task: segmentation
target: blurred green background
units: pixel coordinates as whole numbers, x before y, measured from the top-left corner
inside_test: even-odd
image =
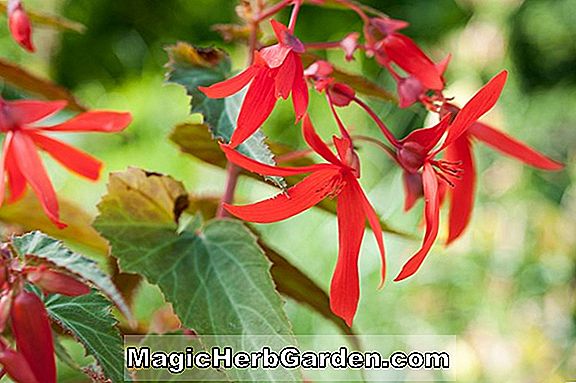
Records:
[[[498,106],[485,120],[568,165],[564,171],[556,173],[536,171],[478,145],[479,186],[473,221],[463,238],[447,249],[440,240],[417,275],[402,283],[391,282],[405,260],[418,248],[419,242],[386,235],[390,279],[383,290],[378,290],[379,260],[374,240],[367,234],[361,256],[362,294],[354,329],[361,334],[457,334],[459,351],[454,361],[460,382],[563,382],[576,379],[576,165],[576,0],[374,0],[363,2],[412,24],[406,31],[437,61],[452,52],[453,58],[447,74],[448,88],[446,94],[462,105],[489,78],[505,67],[511,75]],[[181,87],[163,84],[164,68],[167,58],[162,47],[180,40],[199,45],[216,45],[228,48],[238,70],[245,63],[245,48],[224,43],[210,25],[235,21],[234,0],[67,0],[26,0],[27,8],[64,16],[87,25],[83,34],[37,28],[34,37],[39,53],[30,56],[12,42],[6,28],[0,28],[1,56],[16,62],[71,89],[89,107],[131,111],[135,121],[124,134],[65,136],[68,140],[106,161],[105,174],[134,166],[168,174],[184,182],[192,193],[218,196],[224,185],[224,172],[183,155],[166,139],[173,126],[188,119],[189,101]],[[313,210],[282,223],[259,227],[266,239],[327,290],[337,251],[335,217]],[[407,215],[402,210],[401,174],[382,153],[372,147],[360,145],[364,176],[362,182],[380,215],[395,228],[421,235],[421,203]],[[333,40],[362,27],[354,14],[308,6],[303,8],[296,32],[305,42]],[[46,162],[58,193],[77,202],[94,215],[108,177],[94,184],[70,175],[48,158]],[[419,107],[400,111],[381,102],[371,104],[399,137],[429,120]],[[338,330],[324,318],[289,300],[286,307],[297,334],[338,334]],[[299,129],[294,126],[289,103],[281,103],[263,129],[272,139],[300,147]],[[393,90],[386,72],[359,54],[356,61],[346,65],[340,52],[330,52],[327,57],[351,71],[364,74]],[[136,312],[146,322],[163,303],[159,291],[146,286],[141,289]],[[316,95],[311,100],[311,117],[325,138],[336,129],[322,98]],[[276,191],[252,180],[241,179],[236,201],[252,201],[272,195]],[[374,124],[353,107],[341,112],[354,131],[378,137]],[[69,382],[81,380],[71,372]],[[281,13],[278,18],[286,22],[288,13]],[[4,85],[5,95],[14,92]]]

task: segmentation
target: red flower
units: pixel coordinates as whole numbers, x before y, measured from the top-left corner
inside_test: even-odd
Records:
[[[35,51],[31,38],[31,24],[27,14],[24,10],[20,0],[9,0],[7,7],[9,26],[10,31],[15,41],[24,48],[31,52]]]
[[[359,161],[349,137],[333,138],[338,155],[335,155],[316,133],[307,115],[303,124],[303,134],[306,141],[311,148],[328,162],[299,168],[287,167],[276,167],[262,164],[240,154],[225,145],[221,145],[228,159],[237,165],[254,172],[265,175],[286,176],[311,173],[299,183],[273,198],[249,205],[239,206],[225,205],[226,209],[232,214],[246,221],[262,223],[270,223],[286,219],[314,206],[327,197],[337,197],[337,211],[339,231],[339,255],[331,284],[330,295],[332,312],[343,318],[350,327],[357,309],[359,297],[358,258],[366,221],[370,224],[376,238],[382,258],[382,282],[385,276],[384,249],[382,232],[378,217],[359,184]]]
[[[406,195],[406,207],[410,208],[418,197],[417,183],[414,179],[421,175],[422,190],[425,200],[425,212],[426,230],[421,248],[418,252],[409,259],[395,280],[400,281],[414,274],[419,268],[437,238],[439,226],[439,214],[441,195],[441,180],[453,186],[451,178],[459,178],[463,172],[470,172],[474,169],[468,169],[459,162],[433,159],[438,153],[454,144],[477,120],[494,106],[500,95],[506,80],[507,72],[503,71],[487,83],[462,109],[450,123],[451,114],[446,114],[438,124],[431,128],[420,129],[412,132],[404,139],[400,141],[400,146],[397,151],[397,161],[408,175],[404,176]],[[441,146],[436,148],[443,136],[447,136]]]
[[[430,89],[424,86],[420,80],[415,75],[409,75],[405,77],[400,76],[392,70],[391,73],[397,83],[397,89],[399,97],[399,108],[406,108],[418,101],[428,102],[430,98],[427,94]],[[452,56],[448,55],[444,60],[434,65],[437,71],[439,76],[443,77],[450,60]],[[429,101],[434,101],[434,97]]]
[[[424,87],[433,90],[442,90],[444,87],[444,81],[436,66],[417,45],[414,41],[396,31],[406,28],[409,24],[404,21],[387,18],[372,18],[367,28],[365,28],[365,34],[368,51],[374,54],[378,62],[392,71],[389,63],[391,61],[410,75],[418,79]]]
[[[465,133],[446,148],[446,160],[460,162],[463,170],[461,177],[449,191],[450,208],[449,219],[449,231],[447,244],[451,243],[461,235],[470,221],[473,207],[475,184],[475,166],[472,151],[472,143],[476,139],[501,152],[536,168],[553,171],[562,169],[564,165],[552,160],[506,134],[480,122],[475,122]],[[443,108],[443,113],[451,113],[455,115],[460,112],[460,108],[447,103]]]
[[[270,20],[279,44],[264,48],[255,53],[255,62],[244,71],[232,78],[208,87],[199,87],[209,98],[224,98],[236,93],[250,83],[240,111],[236,127],[229,144],[233,148],[239,145],[256,131],[270,115],[279,96],[286,100],[291,93],[297,122],[305,114],[308,104],[308,90],[304,78],[302,62],[300,56],[304,51],[304,46],[285,26],[274,20]]]
[[[0,98],[0,131],[6,133],[0,163],[0,174],[7,177],[10,188],[9,202],[14,202],[23,196],[27,183],[32,188],[49,218],[60,228],[67,226],[60,221],[57,197],[37,151],[37,147],[47,152],[56,160],[70,170],[91,180],[98,179],[102,165],[100,161],[85,153],[47,135],[50,132],[117,132],[122,130],[132,121],[129,113],[94,111],[83,113],[63,123],[52,126],[43,127],[36,125],[37,122],[62,110],[66,105],[66,101],[54,101],[50,102],[22,100],[18,101],[6,101]],[[4,201],[5,186],[4,182],[0,182],[0,204]]]

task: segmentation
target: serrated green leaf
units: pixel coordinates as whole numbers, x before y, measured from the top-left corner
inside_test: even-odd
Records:
[[[170,59],[168,65],[167,81],[183,85],[192,99],[191,113],[199,113],[203,115],[204,123],[209,129],[213,137],[228,142],[234,130],[244,95],[244,91],[226,98],[220,99],[211,99],[205,96],[197,87],[202,86],[209,86],[215,83],[222,81],[231,76],[231,66],[229,57],[223,50],[212,48],[203,49],[194,47],[188,44],[181,42],[167,49]],[[265,141],[265,136],[259,130],[237,148],[240,152],[258,161],[271,165],[275,164],[273,155]],[[282,177],[266,177],[281,187],[286,187]]]
[[[72,273],[89,282],[99,289],[112,300],[129,320],[132,320],[131,312],[120,293],[108,275],[99,269],[98,264],[94,261],[72,251],[63,245],[63,243],[50,237],[43,233],[37,231],[20,236],[12,238],[12,244],[20,256],[28,255],[46,260],[59,267],[67,270]]]
[[[221,220],[208,222],[201,230],[177,232],[179,214],[174,213],[178,197],[170,190],[159,190],[153,185],[171,185],[176,188],[171,178],[132,169],[127,172],[111,174],[108,192],[99,205],[100,214],[94,224],[97,230],[110,241],[113,253],[119,260],[121,269],[142,274],[152,283],[158,285],[185,327],[194,329],[199,335],[215,335],[216,339],[228,335],[243,335],[235,348],[249,352],[260,350],[264,345],[251,341],[250,335],[269,335],[269,341],[278,344],[294,344],[291,328],[283,309],[283,303],[275,289],[270,273],[270,263],[265,257],[252,234],[238,221]],[[277,370],[232,370],[227,372],[233,379],[256,381],[301,381],[297,372]],[[174,204],[155,203],[151,191],[157,195],[174,195]]]
[[[111,312],[113,304],[94,290],[89,294],[76,297],[68,297],[56,294],[46,297],[45,303],[49,316],[65,330],[73,335],[85,348],[87,353],[95,358],[105,374],[112,382],[124,382],[124,359],[122,338],[116,326],[117,322]]]

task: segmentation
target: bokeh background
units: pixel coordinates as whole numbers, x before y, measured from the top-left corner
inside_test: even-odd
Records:
[[[437,61],[450,52],[454,57],[447,73],[448,93],[462,105],[481,85],[503,68],[510,70],[510,78],[497,107],[485,120],[568,165],[559,173],[539,172],[478,145],[479,184],[474,218],[464,237],[447,249],[440,240],[417,275],[401,283],[390,282],[406,259],[418,248],[420,242],[386,234],[390,279],[384,290],[378,290],[379,262],[373,237],[367,234],[361,257],[362,295],[354,329],[360,334],[456,334],[460,351],[454,362],[459,382],[562,382],[576,379],[576,104],[576,0],[367,0],[363,1],[392,16],[412,23],[406,31]],[[236,20],[233,0],[67,0],[26,0],[27,8],[62,15],[87,26],[85,34],[37,28],[34,36],[39,52],[30,56],[12,42],[5,27],[0,28],[0,55],[71,89],[82,102],[92,108],[107,108],[130,111],[135,121],[123,135],[70,135],[65,138],[106,161],[105,174],[135,166],[171,175],[184,182],[189,190],[198,195],[218,196],[224,188],[224,172],[180,153],[166,137],[175,125],[188,119],[189,101],[181,87],[164,84],[165,46],[180,40],[199,45],[218,45],[228,49],[238,70],[246,62],[244,47],[226,44],[210,26]],[[259,227],[267,240],[327,290],[337,250],[335,217],[313,210],[282,223]],[[421,202],[408,215],[402,211],[401,175],[382,152],[369,146],[360,145],[364,176],[362,182],[383,219],[397,229],[421,236]],[[308,6],[303,9],[296,33],[305,41],[335,40],[362,26],[354,14]],[[49,159],[45,160],[59,194],[76,202],[95,215],[95,206],[105,190],[107,176],[95,184],[70,175]],[[431,121],[418,106],[403,111],[374,100],[371,104],[398,136]],[[338,330],[324,318],[289,300],[286,308],[297,334],[338,334]],[[294,127],[289,103],[282,103],[263,129],[273,140],[300,147],[299,129]],[[357,61],[346,65],[340,52],[329,52],[328,58],[393,90],[389,77],[373,62],[357,54]],[[161,294],[153,287],[143,286],[138,295],[136,311],[140,319],[147,322],[163,306]],[[276,190],[249,179],[241,179],[236,201],[252,201],[272,195]],[[324,137],[336,131],[322,97],[312,97],[311,116]],[[374,124],[354,107],[341,112],[355,132],[379,136]],[[5,97],[16,97],[19,92],[0,82]],[[71,372],[66,381],[75,382],[83,380]],[[278,15],[286,22],[288,13]]]

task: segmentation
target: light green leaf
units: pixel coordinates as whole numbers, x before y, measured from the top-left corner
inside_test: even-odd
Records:
[[[113,382],[124,382],[124,359],[122,338],[116,326],[117,322],[111,312],[112,305],[105,297],[93,290],[90,294],[76,297],[68,297],[56,294],[46,297],[45,303],[49,316],[83,345],[87,353],[95,358],[106,376]]]
[[[100,214],[95,221],[95,227],[110,242],[113,254],[117,257],[122,270],[143,274],[150,283],[157,284],[171,303],[184,326],[193,329],[200,335],[215,335],[215,339],[229,335],[240,335],[235,348],[249,352],[259,350],[265,345],[251,339],[250,335],[268,335],[269,341],[275,344],[295,344],[290,324],[283,310],[283,303],[275,289],[270,273],[270,264],[253,236],[240,222],[227,220],[211,221],[199,230],[178,232],[178,221],[182,206],[177,207],[177,201],[187,195],[180,184],[168,177],[132,169],[126,172],[111,174],[108,192],[99,205]],[[269,370],[231,370],[227,372],[233,380],[268,381],[300,381],[299,373],[295,371]],[[157,203],[157,197],[172,195],[173,203],[168,205],[166,198]],[[217,344],[206,344],[211,347]]]

